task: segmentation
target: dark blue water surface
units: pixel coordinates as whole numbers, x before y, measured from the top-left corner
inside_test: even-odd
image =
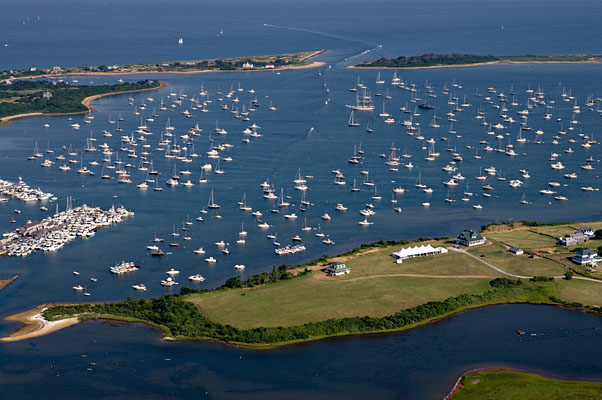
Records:
[[[167,89],[137,94],[112,96],[94,101],[94,120],[86,125],[83,116],[30,117],[0,128],[0,179],[23,180],[57,196],[48,211],[14,200],[0,206],[1,233],[64,208],[70,195],[75,205],[85,204],[107,208],[118,203],[135,212],[135,218],[98,232],[93,239],[75,241],[56,253],[0,259],[0,276],[22,275],[0,294],[0,316],[47,302],[103,301],[166,294],[160,283],[169,267],[179,269],[181,286],[189,275],[201,273],[207,280],[198,287],[216,287],[238,272],[243,277],[272,269],[272,265],[303,262],[377,240],[449,235],[496,220],[587,221],[602,218],[601,193],[581,191],[581,187],[600,188],[600,144],[583,147],[587,139],[601,140],[600,101],[588,106],[586,100],[600,98],[602,69],[599,64],[537,64],[398,71],[398,76],[417,89],[415,93],[391,86],[394,70],[380,71],[386,85],[376,85],[376,71],[350,70],[345,67],[378,57],[453,51],[484,54],[600,53],[602,8],[599,2],[401,2],[307,2],[282,5],[278,2],[112,1],[74,2],[13,1],[3,5],[0,20],[0,69],[113,64],[235,56],[326,49],[317,59],[326,63],[322,68],[293,71],[175,75],[123,76],[123,80],[160,79],[168,83]],[[128,328],[90,322],[34,341],[1,345],[0,397],[12,397],[34,384],[53,388],[50,396],[121,397],[192,397],[207,392],[207,398],[343,397],[438,398],[464,369],[493,364],[518,366],[562,377],[600,379],[599,357],[588,351],[599,338],[570,335],[547,341],[522,341],[513,334],[516,329],[599,327],[599,318],[550,307],[506,306],[470,312],[425,328],[398,335],[335,340],[269,352],[249,352],[206,343],[161,343],[154,331],[138,326]],[[103,156],[83,151],[88,136],[108,144],[121,159],[132,164],[130,186],[99,179],[102,167],[91,167],[96,176],[79,176],[73,163],[69,172],[40,167],[41,160],[26,161],[36,144],[52,160],[69,145],[80,154],[71,158],[86,164]],[[122,135],[129,135],[156,110],[146,142],[164,192],[136,189],[146,174],[137,170],[139,162],[119,150]],[[200,157],[187,164],[169,159],[155,149],[169,117],[178,138],[197,123],[204,131],[193,143]],[[544,91],[550,110],[540,105],[529,109],[525,144],[517,141],[518,123],[503,123],[496,95],[502,91],[509,97],[507,115],[518,121],[528,102],[527,88]],[[188,218],[193,221],[187,240],[159,260],[144,250],[156,233],[165,239]],[[389,92],[391,99],[374,95],[375,112],[355,112],[360,128],[348,128],[349,108],[356,96],[348,91],[360,78],[373,94]],[[399,108],[414,110],[413,95],[435,105],[441,128],[429,128],[434,112],[426,109],[416,116],[424,141],[407,134],[401,122],[411,117]],[[208,161],[209,142],[233,144],[219,164],[225,175],[208,174],[209,183],[198,185],[200,166]],[[283,246],[299,233],[308,251],[294,256],[277,257],[266,233],[276,233]],[[266,179],[294,205],[278,214],[270,213],[275,203],[264,199],[259,184]],[[414,168],[391,171],[380,154],[388,155],[392,146],[411,154]],[[256,97],[261,105],[247,123],[219,108],[218,96],[230,107],[241,108]],[[492,197],[484,197],[480,182],[474,179],[481,169],[494,165],[508,181],[489,178]],[[466,179],[450,190],[442,184],[452,176],[441,169],[452,161],[454,151],[464,157],[456,166]],[[453,135],[446,115],[453,107],[441,92],[446,85],[461,103],[471,103],[455,116]],[[122,260],[135,261],[142,269],[128,276],[111,276],[108,267]],[[197,183],[191,188],[165,186],[174,166],[192,173],[182,178]],[[272,226],[268,231],[257,228],[257,219],[237,208],[244,192],[248,202]],[[307,211],[299,211],[301,195],[292,182],[299,170],[308,176]],[[72,84],[116,83],[120,76],[65,77]],[[201,84],[209,93],[208,113],[191,109],[190,97],[198,98]],[[376,213],[369,228],[358,226],[360,208],[374,202]],[[562,184],[555,190],[569,199],[563,202],[539,193],[553,180]],[[255,121],[262,136],[243,144],[243,130]],[[483,139],[496,150],[512,143],[516,156],[484,151]],[[505,125],[491,136],[476,115],[483,110],[486,122]],[[221,210],[202,215],[212,189]],[[318,224],[337,244],[326,247],[315,234]],[[413,187],[419,175],[434,191],[430,196]],[[383,200],[373,200],[374,190],[363,184],[366,169]],[[431,137],[440,156],[431,162],[425,160]],[[360,146],[365,153],[360,165],[346,162]],[[385,124],[379,115],[384,103],[396,124]],[[561,171],[550,169],[551,152],[567,167]],[[333,185],[334,169],[346,176],[347,186]],[[233,88],[239,104],[215,93]],[[243,246],[235,243],[242,224],[249,233]],[[87,286],[89,298],[71,290],[77,283]],[[225,256],[213,243],[226,241],[231,255]],[[133,292],[131,284],[145,282],[148,293]],[[107,121],[123,116],[120,133]],[[522,188],[514,189],[507,185],[510,179],[522,179]],[[178,106],[169,93],[188,95]],[[202,260],[209,254],[219,259],[213,267]],[[350,209],[344,214],[333,209],[340,201]],[[191,252],[201,245],[208,252],[203,258]],[[0,332],[9,333],[16,325],[1,323]],[[592,156],[594,171],[580,169]],[[283,218],[287,211],[300,216],[295,222]],[[216,120],[229,134],[215,134]],[[405,194],[393,196],[392,188],[404,186]],[[327,211],[333,218],[327,223],[319,217]],[[306,219],[313,232],[300,231]],[[563,174],[577,172],[577,179],[565,179]],[[243,273],[233,268],[234,264],[246,264]],[[350,192],[354,179],[362,191]],[[437,97],[428,97],[427,86],[431,86]],[[69,126],[77,121],[82,127],[77,132]],[[522,178],[520,169],[528,170],[531,178]],[[162,99],[169,110],[158,110]],[[193,119],[181,115],[190,108]],[[512,90],[519,105],[512,106]],[[466,203],[464,192],[474,193]],[[366,133],[368,121],[375,131]],[[519,203],[523,195],[531,204]],[[572,114],[576,103],[581,113]]]
[[[0,344],[3,360],[0,370],[0,396],[4,398],[217,398],[271,399],[284,398],[302,399],[309,398],[350,399],[374,398],[393,399],[440,399],[447,393],[457,378],[468,369],[499,365],[522,368],[556,377],[599,381],[602,377],[600,341],[602,325],[599,317],[548,306],[505,305],[470,311],[421,328],[397,334],[337,339],[268,351],[243,349],[208,343],[162,343],[157,332],[141,325],[124,327],[105,323],[88,322],[42,338],[11,344]],[[524,338],[515,333],[519,328],[538,335]]]

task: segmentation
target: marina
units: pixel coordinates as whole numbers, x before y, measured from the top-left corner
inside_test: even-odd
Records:
[[[36,251],[51,252],[58,251],[68,243],[78,238],[86,239],[93,237],[98,229],[120,223],[125,219],[133,216],[133,212],[121,207],[113,207],[106,211],[97,207],[93,208],[83,205],[75,208],[68,207],[66,211],[58,212],[51,217],[45,218],[38,222],[31,222],[18,228],[13,232],[4,233],[0,242],[0,254],[24,257]]]

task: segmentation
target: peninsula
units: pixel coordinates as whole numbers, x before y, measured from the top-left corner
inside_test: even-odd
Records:
[[[530,400],[547,399],[567,399],[571,398],[592,399],[602,399],[602,383],[598,382],[556,380],[509,368],[488,368],[471,371],[462,376],[448,396],[443,400],[512,399]]]
[[[148,80],[131,83],[124,83],[113,85],[71,85],[65,82],[53,82],[44,79],[40,80],[18,80],[4,83],[0,85],[0,125],[12,119],[34,115],[52,115],[75,114],[93,111],[89,106],[90,102],[97,98],[114,94],[144,91],[162,88],[166,84],[156,81]]]
[[[251,71],[263,71],[289,69],[308,68],[322,66],[323,62],[312,62],[308,60],[326,50],[304,52],[227,58],[158,62],[134,64],[92,66],[88,67],[63,67],[57,66],[50,68],[32,68],[24,70],[16,70],[0,71],[0,81],[26,78],[71,76],[76,75],[111,75],[163,73],[190,73],[228,71],[232,72]]]
[[[597,249],[602,246],[602,221],[583,224],[541,224],[524,222],[486,225],[480,233],[486,237],[485,244],[467,247],[456,245],[456,238],[421,239],[416,241],[379,242],[366,245],[335,257],[325,257],[304,265],[290,266],[284,265],[242,281],[237,277],[230,278],[220,289],[206,290],[183,288],[179,294],[167,294],[157,298],[98,304],[58,305],[25,313],[25,317],[10,317],[31,326],[31,321],[43,319],[53,327],[59,320],[76,318],[80,320],[111,319],[133,322],[143,322],[162,331],[166,340],[211,340],[257,348],[268,348],[336,336],[401,331],[434,321],[464,310],[491,305],[509,303],[552,304],[602,314],[602,278],[597,269],[572,263],[569,258],[581,248]],[[560,245],[556,238],[571,233],[584,226],[597,233],[588,242],[566,247]],[[403,259],[401,263],[391,256],[401,248],[424,252],[423,257]],[[334,263],[345,264],[349,274],[334,276],[323,271]],[[3,340],[20,340],[18,331]],[[521,248],[522,253],[508,250]],[[36,333],[28,329],[28,337]]]
[[[402,69],[425,68],[458,67],[497,64],[545,63],[600,63],[600,59],[602,55],[534,55],[502,56],[462,54],[458,53],[442,54],[427,53],[419,56],[402,56],[395,58],[382,58],[372,61],[368,61],[350,68],[397,68]]]

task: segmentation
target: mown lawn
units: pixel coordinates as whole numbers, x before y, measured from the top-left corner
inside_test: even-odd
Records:
[[[496,242],[488,242],[487,244],[468,249],[469,252],[477,256],[486,255],[482,259],[503,270],[510,273],[526,276],[555,276],[562,275],[568,270],[561,265],[542,258],[530,258],[526,255],[517,256],[510,253],[504,245]]]
[[[235,289],[218,291],[190,296],[190,300],[199,308],[201,312],[214,321],[240,328],[250,328],[262,326],[289,326],[335,318],[359,316],[370,316],[379,317],[392,314],[402,309],[413,307],[430,301],[441,300],[461,294],[482,292],[490,288],[489,283],[490,279],[420,278],[396,277],[353,277],[353,269],[348,279],[328,278],[320,271],[315,271],[307,276],[249,289]]]
[[[390,247],[356,257],[346,262],[346,265],[352,268],[353,274],[338,278],[349,279],[360,276],[371,276],[377,274],[409,274],[432,275],[442,275],[446,276],[455,275],[473,275],[498,276],[498,273],[480,262],[464,255],[452,252],[419,258],[404,260],[402,264],[397,264],[391,253],[398,251],[403,247],[406,248],[409,246],[402,246]],[[442,243],[437,242],[432,243],[433,247],[439,247]],[[414,242],[412,246],[417,245]]]
[[[557,241],[551,237],[528,231],[529,230],[517,230],[508,232],[487,234],[486,238],[493,240],[506,243],[514,247],[525,249],[550,248],[555,246]]]
[[[598,306],[602,306],[602,280],[600,283],[581,280],[573,279],[569,281],[563,280],[556,280],[556,287],[557,297],[563,300],[573,302],[578,302],[585,305]]]
[[[463,377],[463,388],[452,399],[457,400],[543,400],[557,400],[602,399],[602,383],[596,382],[563,381],[550,379],[538,375],[504,369],[493,372],[482,372]]]

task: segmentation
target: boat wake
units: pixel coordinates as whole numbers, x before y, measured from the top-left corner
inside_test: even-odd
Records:
[[[272,28],[289,30],[303,32],[333,38],[350,42],[366,44],[370,45],[374,45],[373,43],[358,39],[346,37],[338,35],[307,29],[291,27],[269,24],[263,23],[264,27]]]

